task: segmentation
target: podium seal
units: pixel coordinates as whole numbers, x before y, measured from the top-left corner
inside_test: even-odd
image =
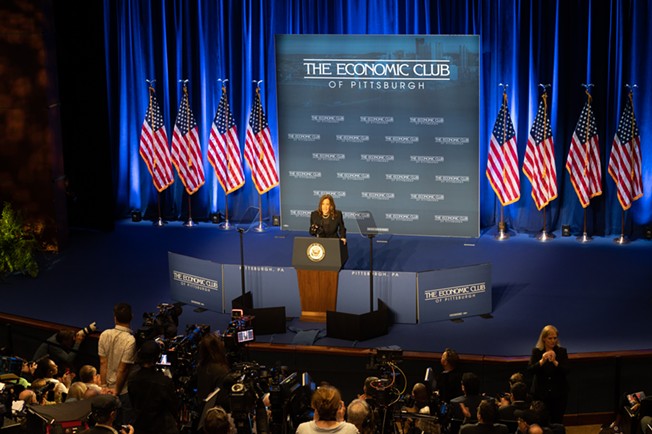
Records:
[[[320,243],[316,242],[310,244],[307,249],[306,254],[310,261],[315,262],[319,262],[323,260],[325,256],[326,252],[324,246]]]

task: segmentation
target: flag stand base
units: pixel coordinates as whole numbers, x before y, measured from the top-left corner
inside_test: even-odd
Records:
[[[627,244],[630,242],[628,238],[625,235],[621,234],[621,236],[617,238],[613,239],[616,244],[622,244],[620,245]]]
[[[545,232],[547,231],[544,231],[540,232],[536,238],[537,238],[537,240],[544,242],[551,240],[555,238],[555,235],[551,233]]]
[[[158,219],[153,222],[153,226],[160,227],[162,227],[169,223],[168,222],[159,217]]]
[[[498,240],[506,240],[510,238],[509,232],[504,229],[506,228],[500,228],[495,236],[495,239]]]
[[[495,234],[495,239],[500,240],[504,240],[509,239],[510,236],[508,231],[506,229],[507,226],[501,217],[501,221],[498,224],[498,231],[496,235]]]
[[[189,218],[188,221],[184,222],[183,226],[188,227],[193,227],[198,226],[198,223],[196,223],[191,219],[193,218]]]
[[[234,226],[230,224],[229,220],[227,220],[219,224],[218,225],[218,229],[227,231],[230,230],[234,229]]]
[[[577,237],[576,240],[581,243],[587,243],[592,241],[593,240],[591,236],[589,236],[585,231],[582,235]]]
[[[253,228],[253,231],[256,232],[266,232],[267,230],[267,225],[264,223],[260,222],[258,225]]]

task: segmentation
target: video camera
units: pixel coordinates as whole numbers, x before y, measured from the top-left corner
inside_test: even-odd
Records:
[[[173,338],[177,335],[178,323],[178,319],[182,312],[182,303],[176,303],[172,304],[162,303],[157,306],[158,312],[144,313],[142,326],[136,332],[136,339],[138,347],[143,341],[154,339],[157,337],[162,336],[167,339]]]
[[[242,309],[233,309],[230,322],[221,337],[224,343],[227,354],[227,359],[232,363],[242,362],[246,358],[244,354],[244,345],[248,342],[255,340],[252,322],[255,316],[244,316]]]

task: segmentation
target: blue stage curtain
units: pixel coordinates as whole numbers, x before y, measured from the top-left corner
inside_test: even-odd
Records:
[[[146,79],[153,79],[170,139],[181,93],[180,79],[188,79],[191,105],[198,123],[204,153],[220,92],[219,79],[228,79],[229,95],[242,146],[255,87],[252,80],[262,80],[262,98],[272,134],[276,140],[274,34],[478,34],[481,38],[481,78],[480,149],[481,228],[492,228],[500,217],[500,205],[484,175],[489,137],[501,100],[500,82],[509,84],[508,96],[517,133],[520,166],[539,99],[539,84],[550,84],[550,114],[555,145],[559,197],[546,208],[547,226],[552,231],[568,223],[574,232],[581,232],[585,215],[570,182],[565,163],[574,127],[586,98],[581,83],[593,83],[592,96],[600,140],[603,175],[603,196],[593,199],[586,213],[589,232],[597,235],[620,234],[622,212],[607,165],[618,118],[627,93],[626,84],[637,84],[634,105],[642,140],[644,195],[627,211],[625,231],[632,234],[652,221],[652,86],[645,80],[652,76],[652,29],[652,10],[646,0],[528,0],[105,0],[106,58],[116,200],[120,216],[135,208],[155,218],[159,198],[138,152],[140,130],[148,100]],[[278,187],[259,197],[250,179],[249,167],[245,166],[246,185],[229,196],[229,213],[234,222],[250,207],[262,207],[262,215],[267,221],[280,210]],[[504,210],[508,225],[519,232],[536,232],[543,226],[543,215],[533,203],[529,181],[521,173],[521,199]],[[191,198],[192,216],[197,220],[225,210],[225,197],[204,154],[207,183]],[[179,179],[159,197],[165,218],[186,219],[188,200]]]

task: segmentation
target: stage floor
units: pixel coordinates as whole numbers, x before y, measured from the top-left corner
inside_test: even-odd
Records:
[[[585,353],[652,349],[649,331],[652,327],[652,240],[635,240],[625,245],[616,244],[612,237],[595,237],[591,243],[580,243],[573,237],[559,237],[543,243],[532,235],[520,234],[503,241],[496,240],[492,230],[475,239],[381,236],[374,240],[374,270],[415,272],[491,262],[493,277],[493,310],[490,317],[471,317],[458,321],[442,321],[426,324],[394,324],[386,336],[359,342],[325,337],[325,324],[300,322],[297,318],[289,319],[287,333],[257,336],[256,342],[290,344],[307,336],[296,331],[311,330],[317,334],[315,345],[367,348],[395,345],[406,351],[440,352],[448,346],[463,354],[491,356],[528,356],[543,325],[553,324],[559,328],[561,344],[572,353]],[[100,329],[112,327],[112,306],[119,301],[129,302],[134,308],[133,329],[140,327],[143,313],[156,312],[158,304],[171,302],[169,290],[168,251],[225,264],[238,264],[240,260],[240,237],[237,231],[222,231],[208,222],[188,229],[177,221],[159,229],[146,221],[136,223],[126,220],[117,222],[113,232],[71,230],[69,245],[60,253],[44,258],[39,276],[34,279],[21,276],[11,276],[0,282],[2,312],[79,327],[96,321]],[[307,233],[281,231],[274,227],[262,233],[248,231],[242,235],[245,265],[291,266],[292,239]],[[180,319],[179,333],[183,334],[188,324],[209,324],[212,330],[225,330],[231,313],[195,312],[187,305]],[[348,269],[368,270],[369,239],[350,233]]]

